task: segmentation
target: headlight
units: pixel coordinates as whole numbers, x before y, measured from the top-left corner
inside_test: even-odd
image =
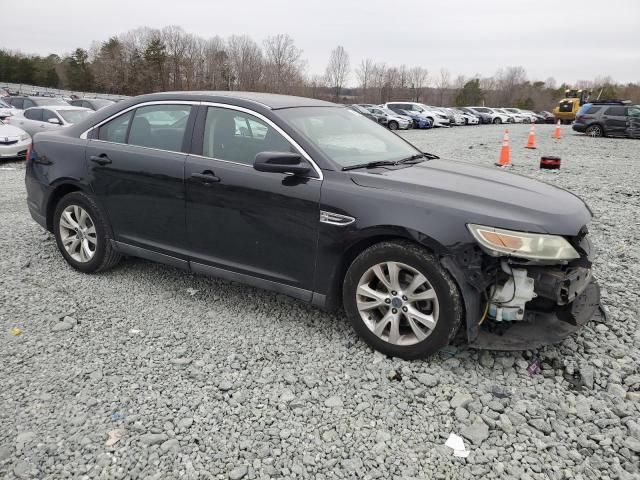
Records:
[[[513,231],[473,224],[467,224],[468,228],[474,237],[492,256],[511,255],[523,258],[537,260],[572,260],[580,257],[576,250],[572,247],[566,239],[560,236]]]
[[[30,135],[27,133],[25,133],[19,137],[20,141],[24,141],[30,139]]]

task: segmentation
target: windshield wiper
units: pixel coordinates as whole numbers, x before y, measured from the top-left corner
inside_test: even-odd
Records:
[[[346,166],[342,168],[343,171],[356,169],[363,168],[372,168],[380,166],[390,166],[397,165],[397,161],[391,161],[386,160],[382,161],[375,161],[367,163]]]

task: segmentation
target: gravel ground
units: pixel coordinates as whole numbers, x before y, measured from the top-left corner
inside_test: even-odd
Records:
[[[196,276],[168,267],[131,258],[105,274],[87,276],[73,271],[58,254],[54,240],[30,219],[25,202],[23,164],[0,163],[0,447],[0,478],[94,478],[187,479],[322,478],[439,479],[489,478],[614,479],[640,478],[640,394],[638,313],[640,284],[640,192],[640,141],[591,138],[575,135],[565,126],[562,141],[551,141],[552,126],[537,126],[539,150],[524,150],[527,126],[511,127],[513,171],[570,189],[588,202],[596,216],[590,228],[598,253],[595,269],[609,316],[588,325],[579,336],[535,352],[508,353],[471,351],[459,342],[427,361],[404,362],[374,353],[358,340],[342,316],[327,314],[282,296],[223,281]],[[502,138],[501,127],[483,126],[401,133],[429,152],[490,166],[497,159]],[[563,163],[560,173],[539,172],[537,163],[541,153],[561,155]],[[461,435],[471,455],[457,458],[444,443],[451,432]],[[542,359],[542,373],[529,377],[526,368],[537,355]]]

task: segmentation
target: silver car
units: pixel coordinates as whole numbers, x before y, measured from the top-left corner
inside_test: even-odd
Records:
[[[4,121],[0,120],[0,160],[9,159],[25,159],[27,151],[31,142],[31,138],[29,134],[17,127],[5,123]]]
[[[9,118],[10,124],[22,129],[32,136],[39,132],[70,126],[83,120],[95,112],[87,108],[81,108],[68,105],[49,105],[49,106],[29,108]]]

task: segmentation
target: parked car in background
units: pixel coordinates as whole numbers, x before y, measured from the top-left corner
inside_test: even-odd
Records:
[[[18,110],[10,104],[6,103],[2,97],[0,97],[0,119],[3,119],[11,116],[18,112]]]
[[[454,109],[454,110],[463,117],[465,126],[466,125],[477,125],[480,123],[480,119],[478,115],[470,113],[458,107]]]
[[[544,123],[551,124],[555,123],[555,118],[554,114],[548,111],[536,111],[535,113],[538,115],[542,116],[544,119]]]
[[[487,112],[482,112],[476,109],[485,107],[459,107],[459,111],[460,110],[470,115],[475,115],[478,119],[480,124],[488,124],[492,123],[493,118],[490,112],[486,111]]]
[[[86,98],[82,99],[71,99],[67,102],[73,106],[87,108],[96,111],[106,107],[114,104],[115,102],[111,100],[103,99],[89,99]]]
[[[514,116],[515,118],[515,123],[531,123],[535,122],[534,116],[531,115],[520,109],[516,108],[510,108],[502,108],[502,110]]]
[[[436,111],[421,103],[415,102],[388,102],[384,104],[388,108],[397,108],[402,110],[406,110],[414,112],[430,120],[434,128],[435,127],[446,127],[450,126],[450,120],[448,116],[441,112]]]
[[[368,107],[369,112],[377,118],[379,123],[386,126],[391,130],[408,129],[413,127],[413,122],[411,118],[397,114],[392,110],[383,106]]]
[[[415,112],[409,110],[405,110],[394,108],[389,108],[395,113],[412,119],[413,123],[413,127],[417,129],[425,129],[432,128],[432,122],[427,118]]]
[[[487,107],[466,107],[477,113],[481,115],[483,119],[483,123],[489,123],[496,124],[509,123],[509,116],[503,113],[499,112],[495,109]]]
[[[443,107],[442,110],[444,110],[449,116],[452,125],[462,126],[467,124],[464,117],[462,113],[453,108]]]
[[[62,127],[66,127],[82,121],[95,112],[86,108],[81,108],[68,105],[49,105],[45,107],[33,107],[20,112],[9,120],[11,124],[24,130],[32,136],[40,132],[48,130],[54,130]]]
[[[583,105],[576,114],[576,118],[572,126],[572,130],[596,137],[608,136],[615,137],[619,137],[640,138],[640,105],[631,105],[625,102],[619,101],[602,101],[600,102],[593,102]]]
[[[520,110],[524,113],[530,116],[532,124],[533,123],[545,123],[545,117],[541,115],[530,110]]]
[[[360,105],[354,104],[350,105],[347,105],[347,109],[348,108],[360,114],[373,121],[378,122],[378,119],[366,108]]]
[[[493,111],[497,113],[503,115],[503,117],[506,117],[506,122],[503,123],[523,123],[523,117],[519,116],[518,117],[518,118],[513,114],[507,111],[503,108],[498,108],[492,107]]]
[[[39,96],[13,96],[9,97],[3,97],[4,101],[19,110],[24,110],[28,108],[39,106],[64,105],[69,105],[66,101],[60,98]]]
[[[22,160],[26,158],[27,151],[31,142],[31,136],[23,130],[15,126],[6,123],[0,119],[0,160],[13,159],[18,159]]]

